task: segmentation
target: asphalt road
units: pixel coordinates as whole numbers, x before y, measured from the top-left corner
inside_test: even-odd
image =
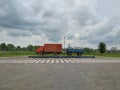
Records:
[[[15,57],[16,58],[0,58],[0,90],[120,90],[120,58],[106,58],[84,59],[60,59],[35,59]]]

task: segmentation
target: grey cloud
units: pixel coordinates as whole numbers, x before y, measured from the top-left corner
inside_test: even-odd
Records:
[[[10,35],[15,37],[24,36],[22,37],[27,36],[31,36],[32,35],[29,31],[25,31],[24,29],[24,31],[18,30],[12,30],[10,31],[9,31],[8,35]]]
[[[72,34],[66,37],[68,38],[66,39],[70,40],[75,38],[76,37]]]
[[[18,3],[21,4],[18,2],[16,1],[18,0],[13,0],[13,2],[12,2],[8,0],[4,0],[6,1],[1,2],[3,1],[0,2],[3,6],[2,5],[0,10],[3,11],[4,11],[4,15],[0,17],[0,26],[9,28],[18,29],[22,29],[20,30],[24,29],[28,29],[27,28],[32,26],[32,25],[34,26],[39,23],[36,22],[32,22],[32,20],[30,21],[25,20],[26,17],[24,17],[24,13],[28,13],[26,12],[24,12],[24,10],[25,8],[20,5],[18,5]],[[23,12],[20,10],[19,11],[20,6],[23,10]],[[2,12],[1,13],[2,15]]]
[[[112,18],[109,20],[103,25],[95,29],[86,36],[85,37],[81,37],[82,40],[85,40],[90,43],[96,44],[102,41],[106,42],[108,45],[117,44],[119,44],[120,42],[120,37],[119,39],[120,35],[120,27],[119,23],[120,23],[119,19],[115,18]]]
[[[98,17],[99,11],[97,11],[97,5],[92,5],[96,7],[91,7],[91,2],[96,2],[96,0],[90,0],[92,1],[86,0],[45,0],[47,1],[39,0],[11,0],[13,1],[7,0],[0,0],[0,27],[7,32],[9,36],[16,37],[22,36],[22,37],[35,35],[40,36],[44,35],[50,41],[54,42],[58,42],[63,39],[64,35],[69,40],[73,40],[78,39],[78,41],[81,40],[88,43],[96,44],[100,41],[104,41],[108,43],[109,44],[116,43],[120,43],[120,41],[114,40],[120,36],[119,31],[119,24],[120,22],[118,18],[111,18],[110,16],[108,21],[104,22],[104,17]],[[115,30],[116,34],[112,35],[112,31],[113,33]],[[80,36],[76,37],[77,32]]]
[[[89,24],[89,25],[93,23],[94,21],[95,20],[96,20],[93,14],[91,13],[89,8],[83,7],[81,8],[83,9],[81,9],[74,13],[77,13],[75,14],[73,19],[78,21],[79,23],[78,24],[82,27],[84,27],[88,25]],[[89,23],[88,22],[88,21],[92,21]]]

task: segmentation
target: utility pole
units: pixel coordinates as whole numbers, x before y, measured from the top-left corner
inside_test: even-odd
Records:
[[[65,48],[65,35],[64,37],[64,50]]]

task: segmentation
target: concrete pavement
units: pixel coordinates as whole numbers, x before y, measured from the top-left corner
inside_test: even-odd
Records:
[[[0,60],[7,60],[4,62],[7,62],[9,60],[14,60],[11,62],[18,60],[19,63],[0,63],[0,90],[120,90],[120,67],[119,58],[115,59],[107,58],[98,58],[94,59],[94,61],[105,60],[108,62],[110,61],[112,63],[105,63],[104,61],[100,61],[103,63],[93,63],[93,59],[92,61],[89,59],[82,59],[78,60],[78,62],[82,60],[82,61],[86,61],[83,63],[78,63],[74,61],[76,59],[71,59],[71,61],[68,60],[70,59],[63,59],[58,60],[51,59],[49,60],[53,60],[48,62],[48,59],[44,59],[40,60],[41,59],[36,59],[36,62],[34,59],[24,58],[9,58],[1,59],[0,57]],[[26,59],[28,62],[29,63],[20,63],[20,60],[24,62]],[[111,61],[116,60],[116,63],[115,63]],[[85,60],[87,60],[91,63],[86,63],[88,62]],[[34,63],[30,63],[29,61],[33,62]],[[74,63],[70,62],[72,61],[76,63]]]

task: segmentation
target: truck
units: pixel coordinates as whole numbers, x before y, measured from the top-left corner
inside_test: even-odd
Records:
[[[36,49],[36,53],[40,55],[43,55],[47,53],[48,54],[52,54],[57,55],[61,53],[62,53],[62,44],[44,44],[44,46],[40,46]],[[77,56],[81,56],[83,53],[84,52],[83,49],[78,48],[74,48],[68,47],[70,48],[65,49],[65,54],[67,54],[67,56],[72,56],[73,53],[77,55]]]
[[[36,49],[36,53],[42,55],[46,54],[47,53],[51,54],[49,53],[51,53],[55,55],[60,54],[62,51],[62,44],[44,44],[44,46],[40,46]]]
[[[79,49],[69,48],[66,50],[68,56],[72,56],[73,53],[77,54],[77,56],[81,56],[83,54],[84,50],[83,49]]]

